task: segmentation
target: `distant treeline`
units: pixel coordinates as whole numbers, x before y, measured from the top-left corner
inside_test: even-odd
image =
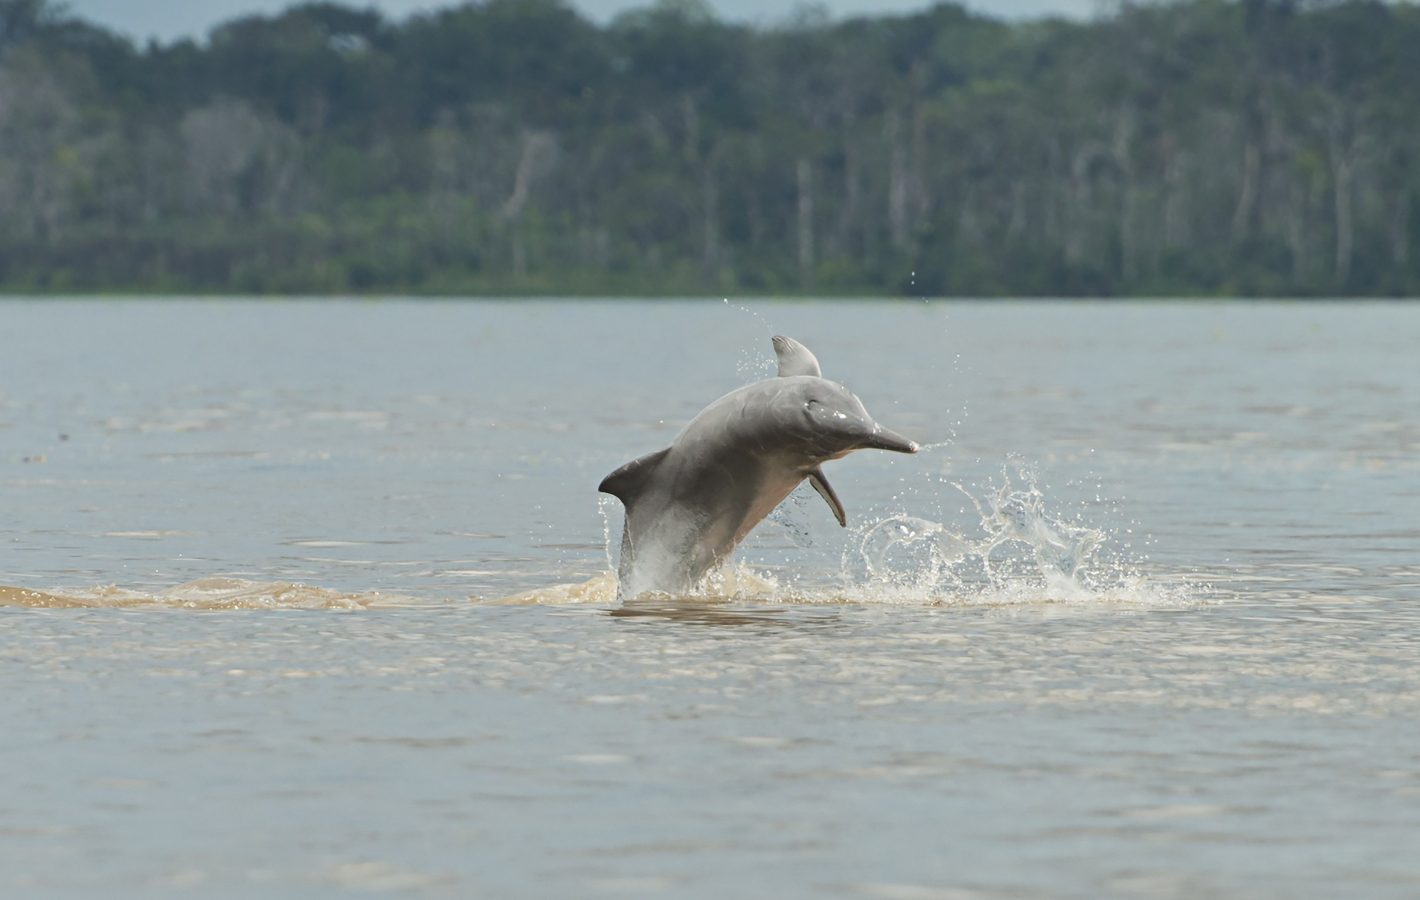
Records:
[[[1257,0],[1126,4],[1100,21],[1003,23],[946,3],[916,15],[834,21],[810,11],[781,26],[757,29],[718,21],[696,0],[664,0],[599,27],[559,0],[488,0],[395,22],[372,11],[319,2],[225,23],[202,42],[136,45],[42,0],[0,0],[0,289],[11,291],[602,293],[846,293],[928,295],[1420,295],[1420,8],[1407,4]]]

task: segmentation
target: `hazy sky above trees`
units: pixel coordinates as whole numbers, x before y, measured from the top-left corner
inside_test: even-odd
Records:
[[[276,12],[293,4],[297,0],[67,0],[70,10],[86,19],[143,39],[154,37],[164,40],[203,35],[215,24],[243,14]],[[1049,15],[1087,16],[1101,8],[1101,0],[967,0],[966,5],[976,10],[1003,17],[1016,18]],[[721,17],[766,24],[784,20],[805,5],[801,0],[708,0]],[[819,4],[834,15],[881,14],[911,11],[931,5],[927,0],[820,0]],[[435,0],[346,0],[348,6],[376,6],[392,17],[402,17],[418,11],[454,4]],[[626,10],[648,5],[652,0],[572,0],[574,5],[593,18],[604,20]]]

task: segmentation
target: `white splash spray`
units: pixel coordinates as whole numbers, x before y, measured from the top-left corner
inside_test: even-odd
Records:
[[[967,497],[979,520],[973,533],[956,531],[938,522],[903,513],[884,517],[861,526],[843,556],[840,600],[948,605],[1077,602],[1131,602],[1145,605],[1176,604],[1187,599],[1176,590],[1151,584],[1123,559],[1100,560],[1099,553],[1108,536],[1103,530],[1061,518],[1051,512],[1034,470],[1016,460],[1003,465],[1001,484],[990,483],[975,492],[956,482],[950,485]]]

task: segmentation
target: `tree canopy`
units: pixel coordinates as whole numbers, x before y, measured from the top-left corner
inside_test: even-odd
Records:
[[[139,46],[42,0],[0,0],[0,287],[10,291],[410,292],[474,294],[777,293],[952,295],[1414,295],[1420,292],[1420,52],[1420,7],[1364,0],[1200,0],[1131,4],[1095,21],[1000,22],[946,2],[916,14],[835,20],[809,11],[773,28],[721,22],[698,0],[662,0],[598,26],[561,0],[481,0],[395,22],[373,10],[320,1],[222,23],[203,40]]]

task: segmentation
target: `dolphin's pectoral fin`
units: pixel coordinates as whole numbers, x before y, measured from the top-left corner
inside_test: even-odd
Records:
[[[846,511],[833,489],[827,481],[821,467],[812,470],[808,475],[808,480],[817,493],[823,498],[833,512],[840,526],[846,527]]]
[[[638,458],[621,466],[603,479],[597,490],[618,497],[627,508],[645,488],[651,476],[661,460],[669,453],[670,447]]]
[[[795,340],[778,334],[772,340],[778,362],[778,377],[801,376],[822,377],[820,365],[813,353],[809,351],[807,347]]]

